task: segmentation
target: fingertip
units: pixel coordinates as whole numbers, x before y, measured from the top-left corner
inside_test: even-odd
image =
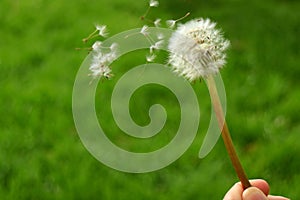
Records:
[[[242,186],[240,182],[236,183],[235,183],[226,194],[227,195],[225,195],[223,200],[232,200],[232,199],[236,200],[240,200],[242,199],[241,195],[243,191],[243,190]]]
[[[250,179],[250,184],[254,187],[258,188],[259,189],[267,196],[269,193],[270,189],[269,185],[265,180],[261,179],[252,179],[251,181]]]
[[[247,189],[243,192],[243,194],[242,195],[244,200],[268,200],[267,196],[259,189],[255,187],[251,187]]]

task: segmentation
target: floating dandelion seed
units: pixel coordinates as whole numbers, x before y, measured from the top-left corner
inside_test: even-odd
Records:
[[[155,27],[159,27],[161,24],[161,19],[159,18],[155,20],[154,23]]]
[[[155,43],[155,44],[150,46],[150,53],[153,53],[153,51],[158,49],[162,48],[164,41],[162,40],[160,40]]]
[[[107,26],[105,25],[96,25],[96,29],[99,31],[99,35],[103,37],[107,37],[108,35]]]
[[[147,63],[148,62],[153,62],[156,57],[156,55],[154,54],[150,54],[146,56]]]
[[[96,41],[92,46],[92,61],[90,67],[91,75],[93,78],[102,77],[109,78],[112,76],[111,72],[112,72],[109,66],[117,57],[118,46],[116,42],[112,44],[108,47],[103,47],[101,41]],[[104,49],[106,49],[106,52],[103,52]]]
[[[149,5],[145,13],[145,14],[140,17],[142,21],[143,20],[144,20],[148,14],[151,8],[154,7],[158,7],[159,6],[159,2],[156,0],[150,0],[149,3]]]
[[[157,39],[160,40],[164,39],[164,35],[162,33],[158,33],[157,35]]]
[[[92,50],[96,52],[100,51],[101,50],[101,46],[102,42],[100,41],[96,41],[92,46]]]
[[[95,27],[97,28],[87,37],[82,40],[85,43],[89,41],[89,40],[99,36],[106,37],[108,36],[108,33],[106,25],[96,25]],[[97,35],[98,30],[99,32]]]
[[[148,34],[148,30],[150,28],[146,25],[144,25],[141,29],[140,33],[144,35],[145,36],[149,35]]]
[[[109,47],[112,52],[116,52],[118,48],[118,44],[116,43],[112,43],[110,47]]]
[[[172,29],[173,28],[174,28],[176,24],[176,20],[167,20],[166,23],[167,26]]]
[[[186,14],[186,15],[176,20],[170,19],[172,20],[167,20],[166,23],[167,27],[173,29],[178,21],[179,21],[185,18],[190,15],[190,12],[189,12],[187,13]]]
[[[159,6],[159,2],[156,0],[150,0],[149,5],[151,7],[158,7]]]

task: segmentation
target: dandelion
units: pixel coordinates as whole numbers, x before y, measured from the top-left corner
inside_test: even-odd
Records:
[[[208,19],[198,19],[187,22],[189,23],[179,26],[170,39],[168,47],[171,53],[169,59],[169,63],[173,66],[173,70],[177,73],[184,76],[188,79],[192,81],[201,78],[206,77],[211,74],[218,73],[220,68],[222,68],[226,62],[226,56],[225,52],[228,48],[230,44],[229,40],[224,39],[220,31],[215,28],[216,24],[212,22]]]
[[[174,72],[192,81],[203,78],[206,79],[214,110],[216,114],[224,142],[224,143],[236,172],[244,188],[250,187],[251,186],[243,169],[236,152],[227,126],[217,90],[213,76],[214,74],[219,73],[219,70],[226,64],[226,56],[225,52],[231,43],[223,37],[220,30],[216,29],[216,23],[212,22],[208,19],[204,19],[200,18],[200,19],[191,20],[185,24],[179,26],[175,32],[172,35],[169,41],[168,48],[170,52],[169,62]]]
[[[159,2],[156,0],[150,0],[149,5],[151,7],[158,7],[159,6]]]

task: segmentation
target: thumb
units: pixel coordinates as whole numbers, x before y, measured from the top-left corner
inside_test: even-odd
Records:
[[[243,200],[268,200],[268,199],[262,191],[255,187],[251,187],[247,189],[243,192]]]

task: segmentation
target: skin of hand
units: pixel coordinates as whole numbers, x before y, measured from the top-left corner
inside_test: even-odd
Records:
[[[232,186],[231,188],[226,194],[223,200],[289,200],[288,198],[280,196],[277,196],[269,195],[269,187],[268,183],[264,180],[260,179],[253,179],[255,180],[250,180],[252,187],[248,188],[244,191],[240,182],[239,182]]]

